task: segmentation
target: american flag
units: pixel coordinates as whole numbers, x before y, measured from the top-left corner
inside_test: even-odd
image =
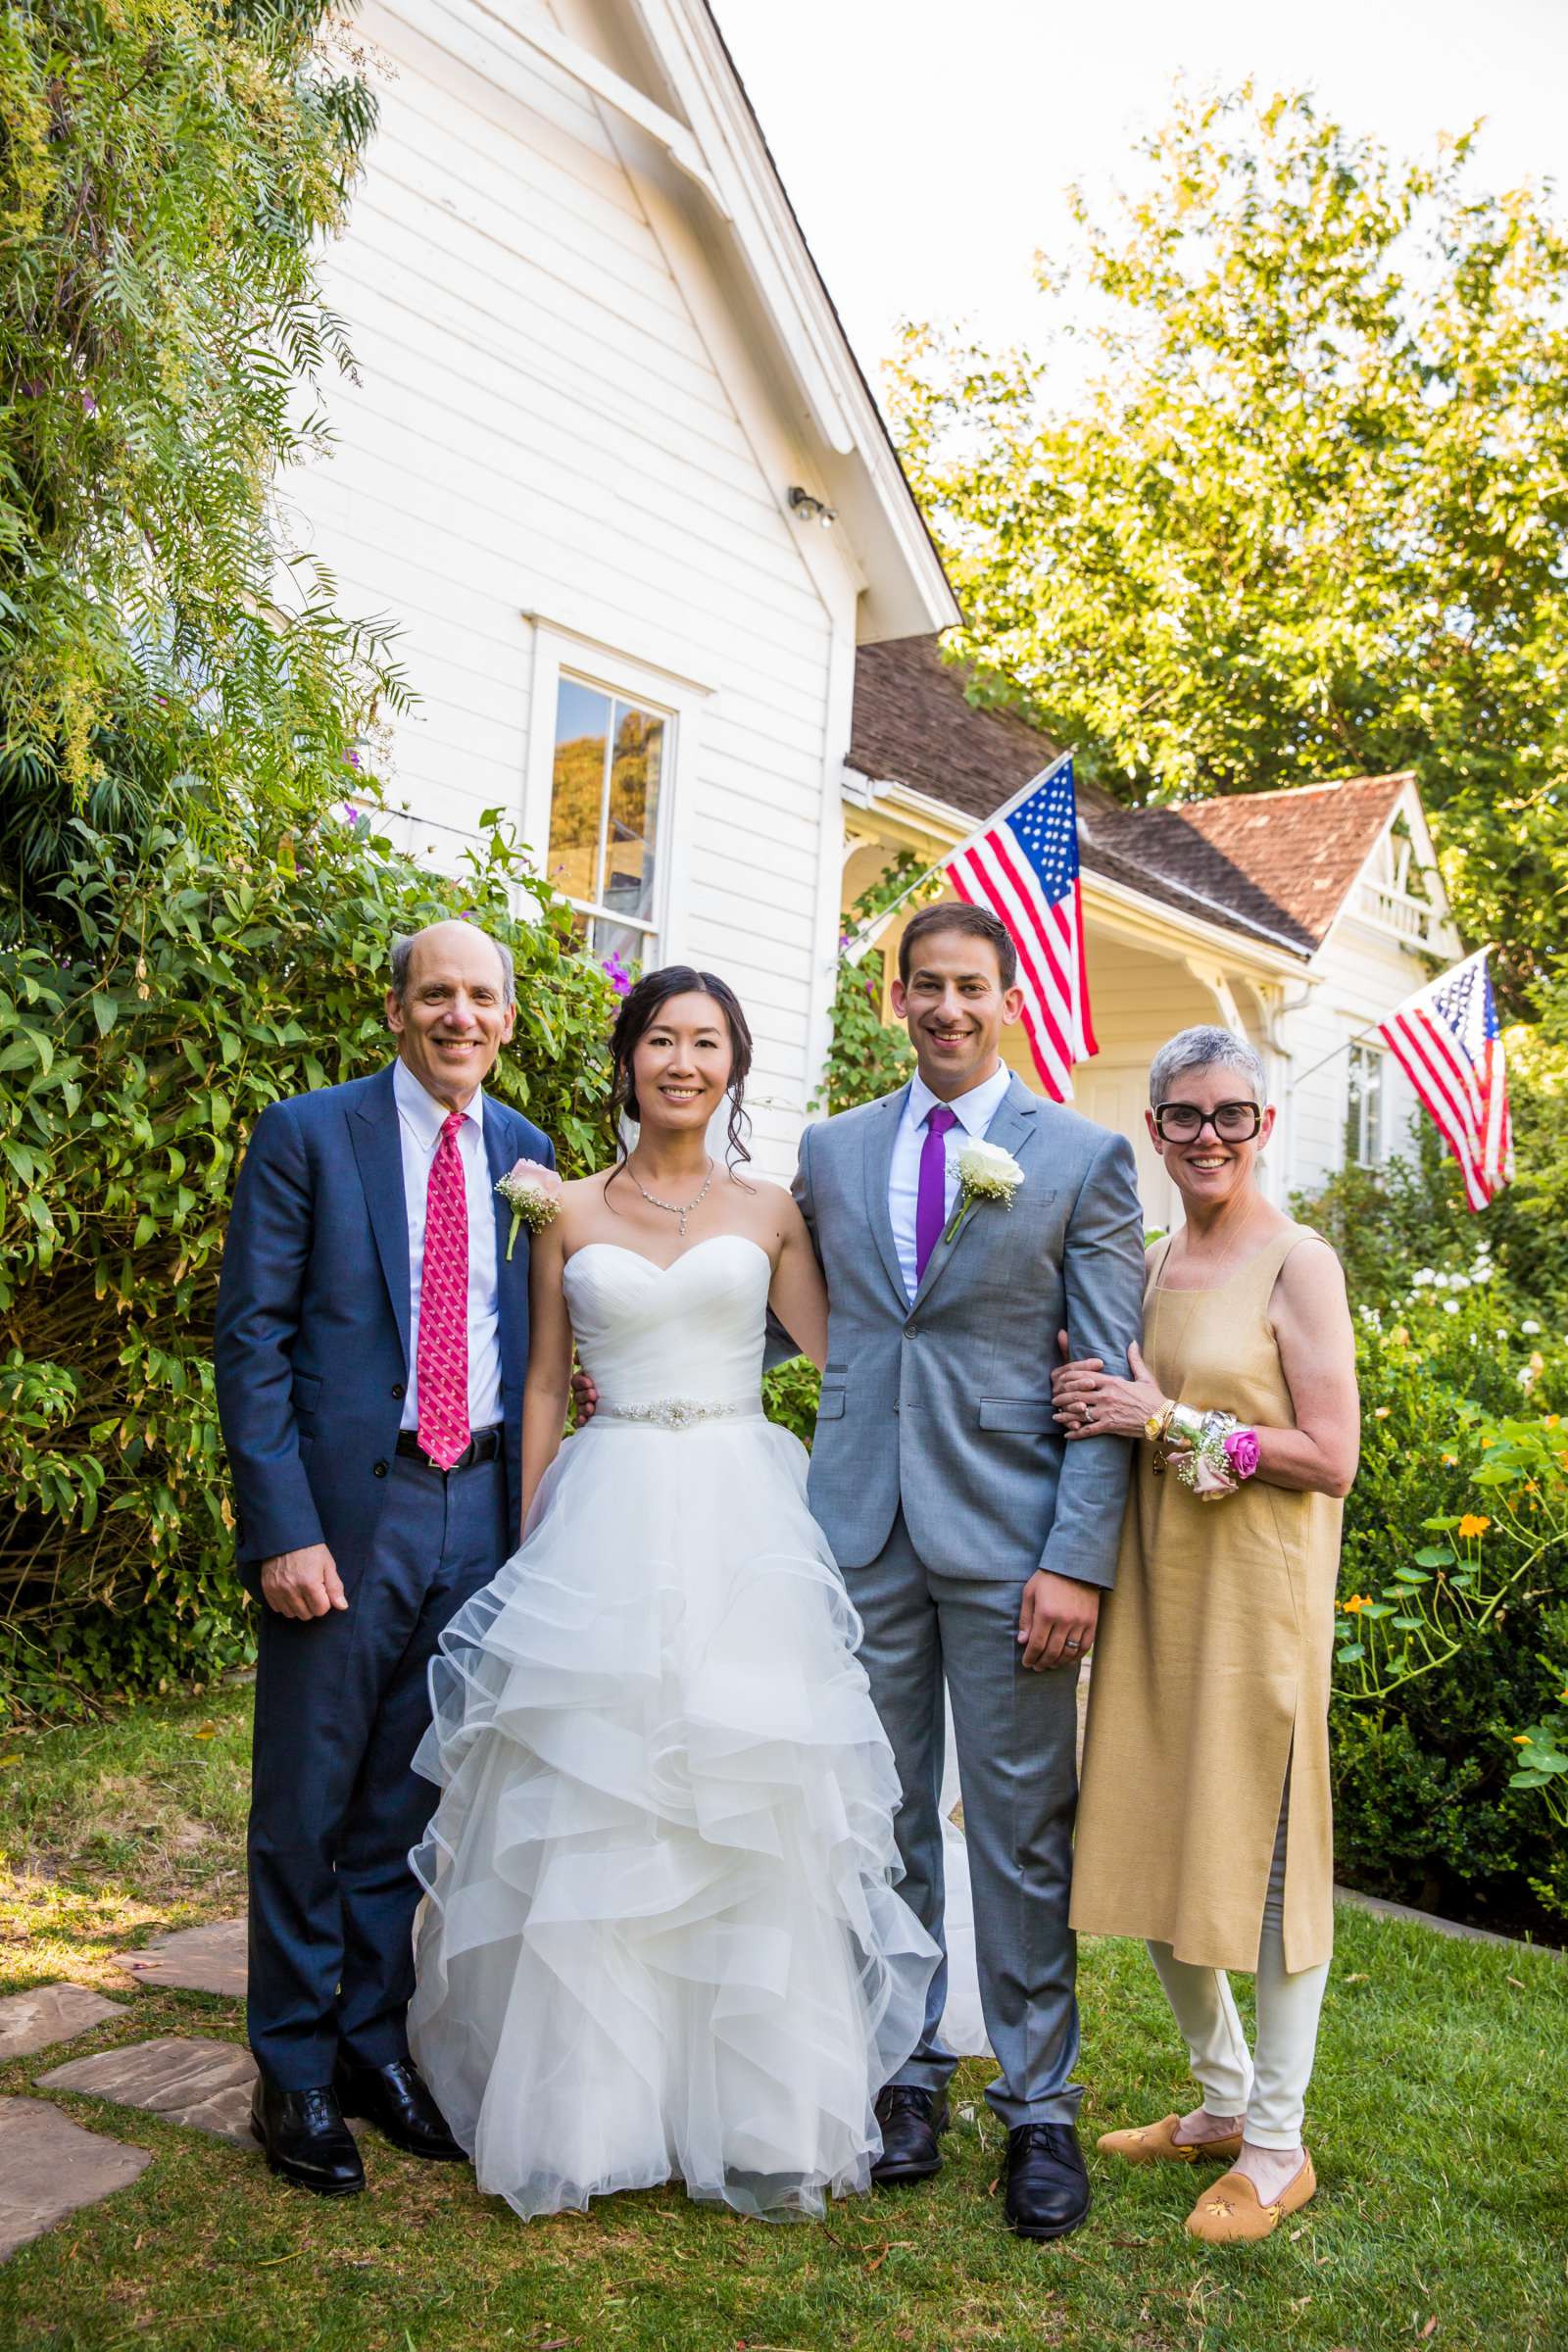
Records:
[[[1401,1004],[1377,1030],[1400,1064],[1458,1163],[1471,1211],[1479,1211],[1513,1175],[1513,1163],[1504,1051],[1485,949]]]
[[[1071,1065],[1096,1054],[1085,961],[1072,756],[1065,755],[1034,780],[944,862],[954,889],[967,903],[987,906],[1004,924],[1018,953],[1018,981],[1024,992],[1023,1019],[1042,1086],[1057,1102],[1072,1099]]]

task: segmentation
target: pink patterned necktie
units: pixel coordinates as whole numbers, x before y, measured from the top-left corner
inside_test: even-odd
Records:
[[[926,1131],[920,1154],[916,1207],[916,1282],[921,1280],[946,1220],[946,1135],[957,1121],[956,1113],[945,1105],[937,1104],[927,1114]]]
[[[444,1120],[433,1157],[428,1183],[416,1370],[419,1446],[436,1466],[449,1470],[469,1444],[467,1318],[468,1239],[465,1178],[458,1140],[465,1114],[453,1113]]]

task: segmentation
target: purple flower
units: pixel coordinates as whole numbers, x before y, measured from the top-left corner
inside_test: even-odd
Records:
[[[47,387],[44,379],[24,379],[19,388],[24,396],[33,398],[44,397]]]
[[[98,412],[98,405],[92,393],[84,387],[80,393],[80,400],[83,413],[89,417],[95,416]]]
[[[360,812],[355,805],[351,803],[343,803],[342,807],[343,812],[350,824],[357,824]]]
[[[360,755],[357,750],[350,748],[345,755],[345,763],[358,771],[362,768],[362,762]]]
[[[631,978],[616,953],[612,952],[601,962],[614,995],[622,998],[629,994],[632,984]]]
[[[1238,1428],[1228,1432],[1223,1442],[1223,1449],[1234,1476],[1240,1481],[1250,1478],[1257,1470],[1260,1457],[1260,1446],[1255,1431],[1250,1428]]]

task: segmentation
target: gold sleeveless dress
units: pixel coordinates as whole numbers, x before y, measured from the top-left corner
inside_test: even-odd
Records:
[[[1337,1498],[1268,1486],[1256,1478],[1220,1502],[1200,1503],[1171,1473],[1155,1476],[1152,1446],[1140,1443],[1125,1515],[1116,1586],[1103,1602],[1093,1663],[1071,1907],[1072,1927],[1087,1933],[1155,1938],[1191,1964],[1252,1972],[1288,1769],[1290,1774],[1284,1961],[1292,1973],[1326,1961],[1332,1952],[1332,1826],[1327,1723],[1343,1503]],[[1292,1223],[1229,1280],[1205,1291],[1162,1290],[1169,1238],[1151,1250],[1146,1284],[1144,1355],[1167,1396],[1271,1427],[1296,1425],[1268,1309],[1279,1270],[1309,1230]]]

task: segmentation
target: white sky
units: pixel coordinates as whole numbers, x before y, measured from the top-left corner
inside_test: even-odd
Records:
[[[1436,135],[1487,117],[1477,178],[1495,187],[1549,175],[1568,208],[1568,0],[765,0],[712,1],[807,235],[862,364],[874,378],[900,316],[971,319],[988,342],[1029,341],[1040,308],[1030,270],[1035,248],[1064,253],[1069,225],[1060,190],[1081,179],[1096,202],[1132,173],[1131,142],[1162,117],[1176,74],[1232,85],[1250,74],[1270,88],[1311,85],[1328,113],[1402,152],[1428,154]]]

